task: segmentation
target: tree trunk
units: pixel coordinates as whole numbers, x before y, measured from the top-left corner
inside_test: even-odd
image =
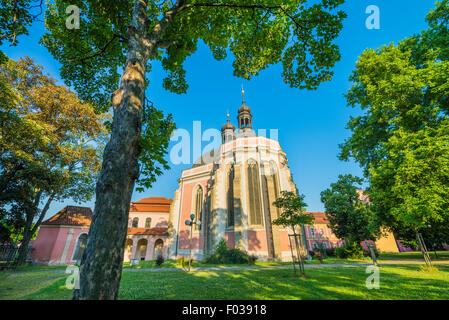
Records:
[[[34,219],[39,211],[39,205],[42,193],[44,193],[41,191],[36,194],[33,206],[30,210],[26,215],[26,222],[23,235],[21,246],[19,247],[17,260],[15,265],[20,266],[25,264],[28,254],[28,246],[31,239],[40,225],[49,208],[49,207],[55,196],[56,192],[49,196],[46,203],[44,207],[39,214],[39,217],[33,228],[32,223]]]
[[[145,95],[145,76],[147,60],[146,48],[147,34],[146,16],[147,0],[137,0],[134,5],[131,24],[129,28],[128,53],[126,64],[119,89],[113,95],[114,116],[111,137],[104,151],[101,173],[96,188],[96,202],[88,237],[87,247],[81,263],[80,274],[80,288],[74,292],[73,299],[117,299],[122,269],[122,265],[126,238],[130,203],[135,181],[139,174],[138,158],[139,154],[139,139],[141,128],[141,111]]]
[[[301,276],[305,275],[304,265],[300,250],[299,245],[295,228],[295,226],[293,226],[293,231],[295,242],[297,253],[299,264],[300,272]]]
[[[73,299],[91,300],[96,299],[117,299],[122,270],[122,266],[127,230],[130,203],[135,181],[139,175],[138,157],[139,153],[139,139],[141,128],[141,112],[145,96],[145,79],[147,60],[154,54],[162,34],[184,4],[185,0],[179,0],[154,27],[149,35],[148,28],[146,10],[148,6],[148,0],[135,0],[131,21],[128,31],[128,54],[126,64],[119,89],[113,95],[114,116],[111,137],[104,151],[102,168],[96,188],[96,202],[88,237],[88,243],[81,262],[80,271],[80,288],[74,291]]]

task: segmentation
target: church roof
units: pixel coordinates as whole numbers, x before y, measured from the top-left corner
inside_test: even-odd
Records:
[[[147,235],[164,236],[168,235],[167,228],[128,228],[127,235]]]
[[[82,226],[90,226],[91,222],[92,215],[92,211],[89,207],[73,206],[67,206],[61,210],[53,216],[47,220],[41,223],[41,225],[61,225]]]
[[[230,129],[234,131],[236,128],[233,124],[229,122],[229,118],[227,122],[227,123],[223,125],[221,131],[222,129],[222,132],[227,129]]]
[[[315,218],[314,223],[317,224],[328,224],[329,222],[327,218],[327,217],[326,213],[322,212],[304,212],[304,214],[308,214],[313,216]]]
[[[130,207],[130,212],[167,212],[167,214],[170,210],[170,206],[172,202],[172,199],[168,199],[164,197],[147,197],[149,198],[144,198],[139,200],[135,202],[131,202]]]
[[[251,109],[246,105],[244,104],[239,108],[238,112],[239,114],[246,111],[247,112],[251,113]]]
[[[214,163],[214,159],[218,161],[220,156],[220,149],[215,149],[213,150],[207,151],[203,153],[203,154],[200,158],[196,159],[192,167],[193,168],[198,167],[209,164]]]

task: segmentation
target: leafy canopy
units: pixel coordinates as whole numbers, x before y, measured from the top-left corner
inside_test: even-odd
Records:
[[[103,114],[97,115],[89,104],[82,103],[73,92],[62,86],[56,85],[55,80],[44,74],[41,66],[36,65],[30,58],[26,57],[17,61],[10,60],[5,64],[0,65],[0,85],[8,89],[8,93],[0,97],[5,104],[0,105],[0,208],[1,218],[10,222],[15,220],[20,226],[25,219],[32,229],[27,232],[34,233],[39,224],[32,226],[31,221],[41,213],[39,207],[45,198],[48,204],[53,200],[71,198],[77,202],[89,200],[93,194],[97,175],[101,166],[101,152],[108,132],[103,124],[107,116]]]
[[[167,74],[162,84],[167,90],[178,93],[185,93],[188,87],[185,79],[186,73],[182,65],[187,57],[197,50],[198,41],[202,40],[210,49],[215,59],[222,60],[231,52],[234,58],[234,75],[248,79],[271,64],[282,63],[284,80],[292,87],[315,89],[321,82],[330,80],[332,73],[331,69],[340,57],[338,48],[333,42],[341,29],[346,13],[335,10],[345,0],[323,0],[313,4],[305,0],[255,0],[247,1],[227,0],[223,1],[193,0],[191,1],[148,1],[146,26],[150,34],[154,27],[175,8],[179,7],[174,18],[157,41],[157,46],[149,60],[159,60]],[[73,86],[83,99],[90,101],[101,109],[110,105],[110,96],[118,85],[120,71],[126,61],[128,28],[134,1],[128,0],[109,1],[104,0],[74,1],[56,0],[54,4],[49,4],[46,13],[46,26],[49,31],[42,37],[42,42],[57,60],[62,64],[61,75],[69,86]],[[64,22],[68,16],[65,12],[68,5],[76,5],[81,9],[80,29],[67,29]]]
[[[369,204],[362,201],[358,191],[363,179],[349,175],[339,175],[337,182],[331,184],[330,188],[321,192],[321,200],[324,205],[326,214],[329,221],[329,225],[333,233],[339,238],[347,240],[352,243],[358,243],[364,240],[373,239],[375,234],[378,232],[374,226]]]
[[[449,0],[436,3],[436,8],[427,15],[428,29],[418,34],[400,41],[397,45],[393,44],[376,49],[368,49],[362,54],[350,79],[354,83],[347,95],[348,104],[354,107],[358,106],[364,111],[363,115],[351,119],[347,126],[353,133],[341,146],[341,158],[346,160],[352,157],[364,167],[364,172],[370,183],[369,192],[376,218],[383,224],[407,238],[414,237],[416,231],[431,230],[438,232],[438,226],[447,225],[449,221],[447,196],[449,183],[448,161],[449,65]]]
[[[296,193],[289,191],[281,191],[281,196],[273,202],[273,205],[281,209],[281,213],[277,219],[273,220],[273,225],[280,225],[285,227],[290,226],[294,231],[296,226],[300,226],[306,224],[313,224],[314,217],[303,213],[307,205],[304,201],[305,195],[297,195]]]
[[[32,24],[42,13],[43,0],[2,0],[0,4],[0,47],[5,41],[15,46],[18,42],[18,37],[23,34],[28,35],[28,29]],[[2,54],[0,50],[0,55]]]

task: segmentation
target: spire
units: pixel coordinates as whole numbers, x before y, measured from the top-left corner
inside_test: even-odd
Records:
[[[229,114],[228,112],[227,115],[227,123],[222,126],[222,142],[224,143],[234,139],[235,137],[235,131],[236,127],[234,125],[230,123]]]
[[[251,110],[245,103],[243,84],[242,85],[242,106],[239,108],[238,113],[238,124],[239,132],[253,132],[252,125],[252,119]]]

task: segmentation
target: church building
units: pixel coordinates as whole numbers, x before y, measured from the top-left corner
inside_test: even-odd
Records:
[[[242,89],[243,100],[242,105],[238,110],[238,129],[231,123],[228,116],[227,122],[222,127],[222,143],[220,148],[204,154],[191,168],[183,171],[179,181],[179,187],[175,192],[169,219],[169,256],[173,258],[179,256],[188,256],[190,244],[192,241],[192,258],[200,260],[212,252],[215,246],[221,239],[225,239],[228,246],[242,249],[262,260],[277,259],[287,260],[292,258],[288,235],[291,231],[286,228],[273,225],[272,221],[279,217],[279,209],[272,204],[280,195],[283,190],[297,192],[287,162],[286,154],[282,149],[278,141],[261,135],[257,135],[253,127],[253,116],[251,110],[245,103],[243,90]],[[185,223],[193,212],[195,216],[192,228]]]

